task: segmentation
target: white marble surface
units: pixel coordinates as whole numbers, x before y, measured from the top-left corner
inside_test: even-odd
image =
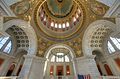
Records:
[[[94,56],[89,57],[91,56],[87,57],[83,57],[77,58],[75,60],[75,65],[77,73],[77,74],[88,75],[89,74],[95,76],[99,76],[100,75],[95,62],[94,57]]]
[[[36,57],[37,56],[26,55],[25,57],[25,61],[22,69],[19,76],[20,76],[21,79],[43,79],[44,68],[45,60],[44,58]]]

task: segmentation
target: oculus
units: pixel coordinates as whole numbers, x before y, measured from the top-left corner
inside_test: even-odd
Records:
[[[62,2],[64,0],[57,0],[58,2]]]
[[[60,17],[60,18],[68,15],[72,9],[73,5],[73,0],[49,0],[45,1],[47,2],[47,7],[51,13],[51,14],[55,16]]]

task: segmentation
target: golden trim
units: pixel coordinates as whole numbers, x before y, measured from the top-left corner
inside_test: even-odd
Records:
[[[39,28],[42,32],[45,33],[45,35],[49,36],[49,37],[52,37],[57,39],[63,39],[63,38],[67,38],[75,34],[75,33],[82,29],[80,29],[81,27],[78,28],[77,29],[76,31],[73,32],[74,32],[68,35],[68,36],[61,36],[61,37],[56,37],[56,36],[53,36],[43,30],[40,27],[41,25],[38,24],[39,22],[37,21],[37,17],[38,17],[38,12],[42,4],[39,3],[37,6],[35,10],[34,15],[35,15],[35,18],[34,18],[35,22],[37,24],[37,26],[39,26]],[[83,15],[82,15],[82,19],[83,19],[81,23],[79,26],[82,26],[84,21],[83,20],[85,20],[85,15],[86,13],[85,13],[85,10],[83,8],[82,4],[79,2],[79,3],[77,3],[78,1],[76,0],[75,2],[76,2],[76,4],[79,4],[78,6],[82,9],[83,12],[82,13]],[[77,2],[76,1],[77,1]],[[84,18],[83,18],[84,17]]]

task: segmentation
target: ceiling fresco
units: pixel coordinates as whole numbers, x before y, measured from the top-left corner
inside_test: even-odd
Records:
[[[87,28],[89,24],[96,20],[103,19],[104,19],[103,17],[106,12],[109,8],[109,7],[101,3],[94,0],[81,0],[83,1],[77,0],[69,0],[71,1],[66,8],[65,4],[66,4],[68,0],[49,0],[51,1],[55,1],[54,5],[51,5],[52,3],[48,1],[48,2],[44,0],[23,0],[23,1],[16,3],[13,5],[11,5],[11,8],[18,18],[22,19],[29,22],[32,25],[36,32],[38,39],[38,51],[37,55],[43,57],[45,53],[44,53],[47,49],[49,47],[54,44],[60,43],[69,45],[72,49],[73,48],[77,57],[83,55],[82,50],[82,38],[86,28]],[[53,8],[54,6],[58,6],[54,8]],[[63,5],[62,7],[60,6]]]

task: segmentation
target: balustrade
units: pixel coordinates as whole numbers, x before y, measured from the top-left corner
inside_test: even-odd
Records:
[[[73,76],[45,76],[44,79],[79,79],[77,77]],[[91,79],[120,79],[120,76],[91,76]],[[0,79],[20,79],[16,76],[11,76],[9,77],[0,77]]]
[[[45,76],[44,79],[79,79],[77,77],[73,76]],[[120,79],[120,76],[91,76],[91,79]]]

